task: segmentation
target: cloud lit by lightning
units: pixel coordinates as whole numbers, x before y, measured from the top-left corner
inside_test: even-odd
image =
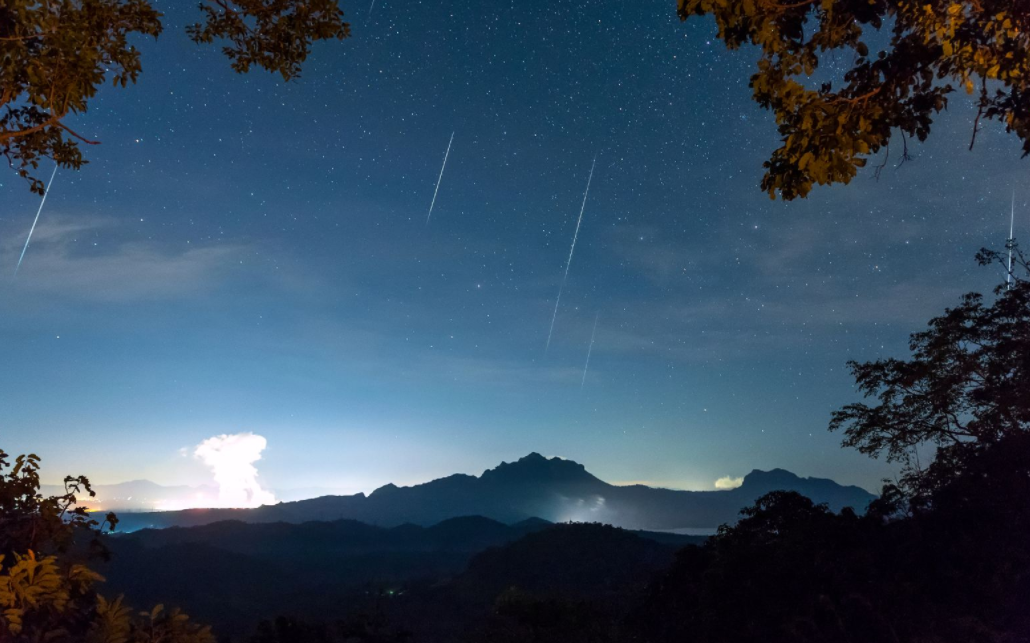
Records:
[[[194,456],[203,461],[213,472],[215,482],[220,490],[216,507],[253,508],[277,502],[274,494],[262,488],[257,478],[258,473],[254,463],[259,461],[268,441],[262,436],[249,432],[229,435],[225,434],[209,438],[197,446],[194,451]]]
[[[714,484],[717,490],[731,490],[740,487],[743,483],[743,477],[736,477],[726,476],[716,480]]]

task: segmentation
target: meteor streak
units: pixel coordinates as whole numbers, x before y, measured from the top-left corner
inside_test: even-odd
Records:
[[[1007,273],[1007,289],[1011,290],[1012,276],[1013,250],[1012,245],[1012,241],[1014,237],[1014,199],[1015,195],[1013,190],[1012,196],[1012,200],[1010,220],[1010,232],[1007,245],[1009,246]]]
[[[377,0],[372,0],[372,1],[368,15],[370,17],[374,8],[376,1]]]
[[[576,227],[569,255],[553,313],[545,351],[549,349],[556,317],[564,287],[566,283],[573,255],[588,197],[589,191],[597,160],[595,155],[591,169]]]
[[[581,384],[581,391],[584,387],[586,378],[596,334],[596,330],[599,317],[599,311],[596,316],[589,345],[583,372]]]
[[[453,131],[445,155],[434,193],[434,194],[425,225],[428,225],[430,220],[444,172],[446,167],[447,162],[455,134]]]
[[[33,223],[18,261],[14,275],[17,276],[19,270],[25,255],[35,228],[37,224],[47,196],[48,195],[57,171],[58,166],[55,164],[54,170],[46,188]]]

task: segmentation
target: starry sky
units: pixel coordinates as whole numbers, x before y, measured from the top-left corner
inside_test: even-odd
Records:
[[[43,455],[48,478],[83,472],[99,483],[144,478],[167,484],[207,482],[208,473],[187,451],[210,436],[251,430],[269,440],[258,470],[273,489],[312,488],[367,492],[386,482],[409,484],[457,472],[475,473],[533,451],[575,459],[604,480],[709,489],[717,478],[777,467],[874,489],[893,467],[839,448],[840,436],[825,431],[832,410],[857,398],[844,362],[905,354],[908,335],[968,290],[989,291],[1002,275],[974,264],[977,248],[1004,245],[1014,189],[1019,227],[1029,228],[1027,171],[1016,140],[989,124],[968,152],[974,110],[958,95],[910,162],[792,202],[771,201],[758,187],[762,162],[778,142],[771,118],[749,99],[755,51],[727,52],[706,19],[679,23],[672,0],[470,0],[342,2],[354,37],[316,46],[300,80],[286,84],[261,70],[237,77],[216,49],[190,44],[182,28],[197,17],[193,4],[157,0],[167,28],[157,42],[142,42],[144,71],[136,87],[103,90],[74,129],[98,140],[83,171],[59,171],[18,276],[13,270],[40,200],[10,171],[0,177],[0,448]],[[549,349],[544,346],[594,156],[597,164]],[[429,226],[425,221],[451,134],[455,136]],[[595,319],[597,329],[586,378],[584,367]]]

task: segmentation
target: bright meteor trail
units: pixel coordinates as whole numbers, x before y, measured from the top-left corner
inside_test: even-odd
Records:
[[[597,160],[595,155],[591,169],[580,212],[564,274],[556,301],[549,332],[545,351],[549,349],[556,317],[564,287],[566,283],[573,255],[588,197],[589,191]]]
[[[453,131],[445,155],[434,193],[433,199],[429,211],[426,222],[427,226],[430,220],[442,179],[453,142],[455,133]]]
[[[1013,190],[1012,199],[1010,221],[1010,232],[1007,244],[1009,246],[1007,272],[1007,276],[1006,280],[1007,284],[1007,289],[1011,290],[1012,276],[1013,251],[1012,246],[1012,241],[1014,238],[1014,205],[1015,193]]]
[[[18,261],[14,275],[17,276],[19,270],[25,255],[35,228],[37,224],[47,196],[48,195],[57,171],[58,166],[55,164],[54,170],[46,188],[33,223]]]
[[[588,370],[593,347],[595,339],[597,326],[599,318],[599,311],[596,316],[592,332],[585,363],[583,373],[581,384],[581,391],[584,387]]]

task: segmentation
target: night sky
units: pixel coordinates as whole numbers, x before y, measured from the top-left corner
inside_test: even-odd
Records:
[[[1003,276],[972,259],[979,247],[1005,244],[1012,190],[1016,189],[1017,237],[1026,236],[1030,195],[1018,141],[989,124],[968,153],[973,111],[963,94],[937,119],[933,136],[902,168],[862,174],[849,185],[815,189],[806,201],[772,201],[758,188],[764,160],[779,140],[770,117],[749,99],[755,51],[726,52],[709,20],[678,21],[673,0],[377,2],[344,5],[354,38],[316,45],[300,80],[286,84],[261,70],[237,77],[215,48],[192,45],[182,28],[199,15],[192,3],[158,1],[167,28],[157,43],[143,42],[144,71],[136,87],[105,90],[72,127],[104,143],[85,150],[91,163],[79,172],[59,170],[19,274],[13,272],[40,199],[10,170],[0,180],[0,448],[43,455],[48,480],[82,472],[100,483],[145,478],[166,484],[207,482],[206,468],[185,453],[209,436],[253,430],[269,441],[258,470],[268,487],[368,491],[385,482],[409,484],[457,472],[475,473],[532,451],[575,459],[604,480],[711,489],[716,478],[776,467],[875,489],[892,467],[838,447],[841,437],[825,431],[832,410],[857,398],[845,361],[906,354],[907,336],[968,290],[990,290]],[[594,156],[597,162],[549,351],[548,330]],[[425,221],[452,131],[455,135],[429,226]],[[595,317],[598,321],[588,374],[582,374]]]

